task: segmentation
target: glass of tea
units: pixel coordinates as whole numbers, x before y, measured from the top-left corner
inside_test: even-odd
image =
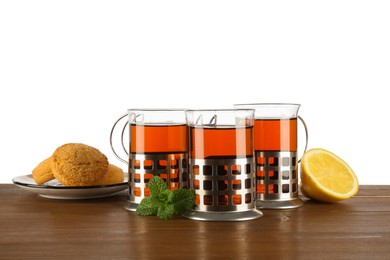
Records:
[[[188,158],[187,152],[188,148],[188,134],[185,113],[185,109],[128,109],[127,113],[117,120],[112,128],[110,137],[111,147],[116,157],[120,160],[128,165],[129,181],[129,204],[124,208],[134,212],[143,198],[150,195],[150,191],[147,187],[149,180],[154,176],[158,176],[167,182],[169,189],[187,188],[188,178],[187,164]],[[113,141],[113,132],[118,122],[126,117],[129,118],[122,130],[122,136],[121,141],[123,149],[128,156],[127,160],[120,157],[114,148]],[[123,135],[127,126],[129,126],[129,143],[125,144]]]
[[[298,119],[302,122],[305,129],[306,137],[305,151],[307,146],[308,136],[307,126],[302,118],[297,114],[301,104],[273,103],[258,103],[254,104],[237,104],[233,106],[236,108],[250,108],[255,109],[254,134],[254,143],[256,170],[256,207],[263,209],[271,209],[294,208],[302,206],[303,202],[298,198],[298,154],[297,125]]]
[[[187,110],[186,114],[189,131],[189,183],[190,189],[195,191],[196,199],[196,207],[182,215],[191,219],[211,221],[239,221],[259,218],[263,214],[255,208],[255,188],[254,184],[255,172],[253,141],[254,109],[219,109],[217,110]]]

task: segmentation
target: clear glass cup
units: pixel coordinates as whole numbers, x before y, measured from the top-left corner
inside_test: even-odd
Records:
[[[301,104],[275,103],[256,103],[254,104],[237,104],[233,106],[236,108],[247,108],[255,109],[254,132],[254,144],[256,167],[256,205],[258,208],[265,209],[295,208],[303,205],[302,200],[298,196],[298,165],[299,161],[298,156],[298,119],[303,123],[306,135],[306,140],[305,151],[307,146],[308,134],[307,127],[303,119],[297,115]]]
[[[194,190],[196,197],[195,208],[183,214],[183,216],[196,220],[219,221],[239,221],[259,218],[263,214],[255,208],[254,163],[253,137],[254,109],[220,109],[218,110],[187,110],[186,114],[189,131],[189,183],[190,189]]]
[[[185,109],[128,109],[127,113],[118,119],[115,123],[111,131],[110,140],[111,147],[116,157],[121,161],[128,165],[129,181],[129,202],[124,208],[134,212],[143,198],[151,194],[147,186],[150,179],[154,176],[158,176],[167,182],[169,189],[187,188],[188,178],[187,164],[188,158],[188,134],[185,113]],[[127,154],[128,158],[124,159],[118,155],[113,144],[113,132],[119,121],[127,117],[128,120],[122,130],[121,141],[123,151]],[[124,134],[126,126],[129,126],[129,144],[124,143]]]

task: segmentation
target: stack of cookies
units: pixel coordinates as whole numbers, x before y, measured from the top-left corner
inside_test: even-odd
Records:
[[[123,170],[116,166],[109,163],[107,157],[96,148],[80,143],[68,143],[57,148],[51,156],[40,163],[38,165],[32,172],[33,179],[37,184],[41,185],[55,178],[64,186],[82,186],[105,185],[119,183],[124,181],[124,174]]]

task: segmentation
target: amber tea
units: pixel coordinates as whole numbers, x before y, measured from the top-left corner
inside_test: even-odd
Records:
[[[187,152],[187,125],[157,125],[159,124],[153,125],[151,124],[149,125],[131,124],[130,128],[130,153],[164,153]]]
[[[197,159],[222,158],[237,158],[251,156],[253,152],[252,135],[253,135],[252,126],[248,127],[236,128],[227,127],[225,128],[221,127],[217,128],[213,127],[190,127],[190,153],[192,158]]]
[[[255,151],[263,150],[276,151],[297,151],[297,121],[296,117],[291,119],[255,119],[254,128],[254,147]]]

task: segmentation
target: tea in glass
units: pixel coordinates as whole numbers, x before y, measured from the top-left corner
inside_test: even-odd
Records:
[[[129,177],[129,205],[125,206],[126,210],[134,211],[145,196],[146,197],[150,195],[150,191],[147,185],[153,176],[159,176],[168,184],[168,188],[172,190],[188,187],[188,173],[187,169],[188,155],[188,128],[185,117],[185,110],[181,109],[153,110],[154,109],[128,109],[129,139],[128,167]],[[122,139],[122,146],[125,147]],[[116,156],[115,150],[113,149]],[[126,162],[128,161],[121,159]]]
[[[215,221],[234,221],[254,219],[262,216],[261,212],[255,210],[254,197],[255,191],[254,180],[253,133],[253,110],[190,110],[186,112],[189,129],[189,157],[190,189],[194,190],[196,195],[195,208],[183,215],[191,219]]]
[[[298,144],[297,137],[297,118],[301,119],[304,124],[307,136],[307,131],[305,123],[298,115],[299,104],[242,104],[234,106],[238,108],[251,108],[255,109],[254,137],[254,142],[256,169],[256,207],[268,209],[277,208],[295,208],[303,205],[303,201],[298,198],[298,169],[297,148]]]

